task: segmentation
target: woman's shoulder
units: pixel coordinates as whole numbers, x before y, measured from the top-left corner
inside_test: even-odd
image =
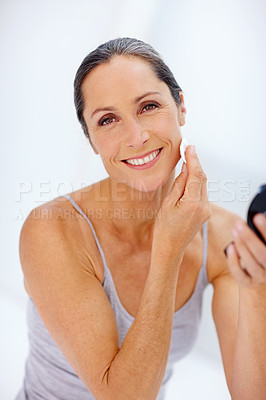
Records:
[[[228,267],[226,258],[224,252],[225,247],[233,240],[232,233],[233,228],[237,221],[241,220],[240,216],[228,210],[213,203],[210,203],[211,215],[210,219],[208,222],[208,277],[210,282],[213,282],[218,276],[228,272]]]
[[[45,252],[46,257],[50,257],[52,263],[54,258],[62,257],[62,260],[67,255],[75,260],[75,262],[83,268],[87,265],[101,280],[101,260],[92,231],[88,223],[83,216],[79,213],[68,199],[60,196],[33,209],[29,214],[22,227],[20,235],[19,249],[22,268],[25,274],[28,265],[36,266],[30,260],[35,260],[42,259]],[[77,202],[81,193],[77,191],[70,194]],[[94,205],[87,197],[87,207],[93,209]]]
[[[67,196],[61,195],[47,202],[36,207],[30,212],[23,225],[22,230],[29,229],[44,234],[53,231],[64,233],[67,238],[68,233],[70,233],[72,237],[77,229],[82,231],[82,226],[87,226],[88,224],[86,220],[69,199],[69,197],[73,200],[74,204],[78,206],[83,211],[85,215],[91,214],[91,215],[95,214],[97,207],[97,202],[94,194],[93,194],[98,183],[72,192],[66,195]]]
[[[77,211],[73,207],[69,201],[69,200],[61,196],[60,196],[52,200],[36,207],[32,209],[28,216],[23,224],[21,232],[21,237],[26,232],[30,234],[45,236],[47,234],[57,233],[66,234],[63,237],[67,236],[69,229],[75,229],[76,223],[75,223],[80,217]]]
[[[241,219],[241,217],[235,213],[232,212],[224,208],[213,203],[210,203],[211,215],[211,217],[209,221],[209,225],[211,230],[211,234],[215,234],[221,237],[224,235],[225,239],[228,233],[228,229],[232,228],[235,223],[239,220]]]

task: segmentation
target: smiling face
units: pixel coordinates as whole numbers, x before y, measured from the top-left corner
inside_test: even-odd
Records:
[[[173,172],[180,157],[179,147],[181,140],[180,126],[184,125],[186,111],[183,103],[179,108],[176,104],[167,85],[156,76],[149,63],[138,57],[116,56],[108,63],[102,64],[95,68],[85,79],[82,85],[82,89],[84,97],[84,117],[95,152],[100,154],[105,168],[111,179],[121,182],[140,191],[153,191],[165,184]]]

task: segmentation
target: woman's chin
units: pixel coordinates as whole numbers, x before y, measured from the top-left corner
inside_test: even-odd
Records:
[[[136,178],[135,176],[134,178],[127,176],[122,176],[118,174],[112,174],[111,171],[107,171],[112,182],[120,185],[124,185],[136,191],[145,193],[154,192],[161,190],[167,186],[172,186],[175,176],[175,163],[172,168],[168,166],[168,170],[163,172],[164,171],[159,171],[159,174],[152,174],[149,176],[144,176]]]
[[[136,180],[128,180],[126,184],[133,189],[144,193],[155,192],[163,189],[163,188],[167,183],[171,184],[172,180],[172,175],[174,178],[174,171],[171,172],[171,173],[166,176],[163,177],[163,176],[144,178]]]

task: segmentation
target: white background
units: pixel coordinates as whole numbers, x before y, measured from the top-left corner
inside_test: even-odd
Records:
[[[209,180],[209,196],[210,200],[245,217],[248,205],[259,184],[266,181],[265,146],[266,67],[265,40],[266,1],[260,0],[190,0],[182,1],[152,0],[148,1],[96,0],[0,0],[0,88],[1,98],[0,109],[1,155],[0,160],[1,182],[1,232],[0,309],[1,315],[0,352],[1,400],[12,400],[22,382],[27,346],[25,315],[26,296],[24,291],[18,253],[19,231],[31,208],[58,196],[107,177],[100,160],[91,150],[76,119],[73,101],[73,81],[76,70],[84,57],[102,42],[120,36],[137,37],[153,45],[162,55],[172,70],[184,92],[187,109],[187,122],[182,132],[196,147]],[[205,292],[202,324],[195,350],[177,366],[169,390],[167,399],[229,399],[223,375],[221,360],[210,310],[212,291],[211,286]]]

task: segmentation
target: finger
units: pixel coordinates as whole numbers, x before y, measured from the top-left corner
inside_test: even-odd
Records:
[[[176,177],[173,185],[165,200],[169,203],[173,205],[175,205],[180,199],[183,195],[185,190],[187,179],[187,168],[185,163],[183,163],[182,169],[179,175]]]
[[[202,181],[201,192],[201,198],[203,202],[208,201],[208,197],[207,182],[207,178],[204,172],[203,173]]]
[[[189,175],[188,182],[188,193],[190,194],[190,198],[193,200],[198,200],[204,202],[208,202],[207,180],[207,178],[205,174],[198,158],[197,153],[196,156],[196,162],[192,162],[194,168],[193,173]],[[196,180],[195,182],[195,178],[196,176]],[[190,165],[191,167],[191,162]]]
[[[262,235],[262,236],[266,242],[266,216],[260,212],[253,217],[253,223],[254,223],[256,227]]]
[[[246,245],[250,252],[259,264],[266,268],[266,246],[249,227],[244,221],[238,221],[234,227],[232,232],[235,238],[239,237],[244,244]]]
[[[250,286],[252,283],[252,279],[248,274],[248,273],[244,271],[241,267],[239,258],[234,244],[230,244],[227,248],[227,250],[226,254],[229,267],[231,273],[235,280],[240,284],[246,286]]]
[[[264,269],[262,265],[260,265],[249,250],[245,243],[244,242],[243,243],[240,236],[234,234],[234,230],[233,232],[234,240],[238,255],[239,255],[240,260],[239,262],[241,267],[245,269],[253,279],[254,283],[259,283],[264,282],[266,275],[266,269]]]
[[[202,184],[206,185],[206,180],[207,180],[196,153],[194,146],[188,146],[186,150],[186,158],[187,162],[188,176],[186,188],[186,196],[188,200],[194,201],[198,201],[202,200]],[[203,194],[206,195],[205,188]]]

